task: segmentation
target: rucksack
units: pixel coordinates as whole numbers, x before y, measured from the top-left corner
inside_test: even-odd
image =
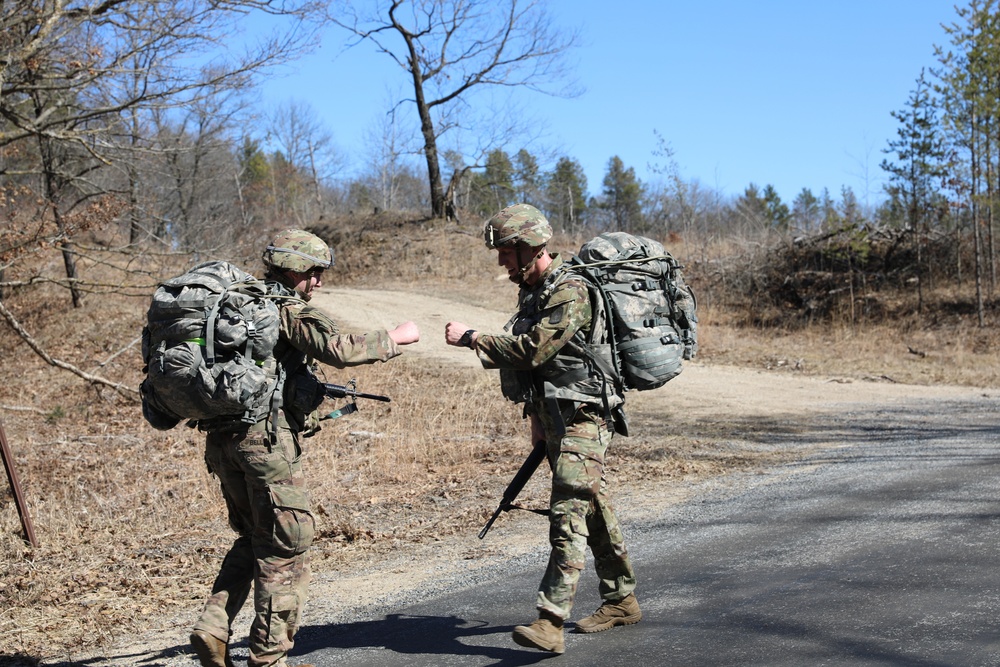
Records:
[[[169,430],[182,420],[237,424],[252,424],[265,418],[271,409],[272,396],[280,393],[281,376],[272,352],[279,338],[280,320],[276,298],[264,282],[226,262],[215,261],[201,264],[181,275],[161,283],[153,295],[142,337],[142,352],[146,375],[140,387],[144,417],[156,429]]]
[[[681,266],[659,242],[624,232],[607,232],[587,241],[569,262],[568,270],[585,278],[605,315],[614,368],[615,380],[622,390],[651,390],[663,385],[681,372],[683,360],[693,358],[697,350],[697,332],[696,297],[682,277]]]

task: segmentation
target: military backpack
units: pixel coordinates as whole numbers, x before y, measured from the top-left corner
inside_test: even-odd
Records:
[[[697,350],[697,334],[696,297],[681,275],[681,266],[659,242],[623,232],[608,232],[600,235],[583,244],[577,255],[568,262],[567,270],[583,277],[591,287],[596,313],[604,312],[613,363],[611,373],[620,390],[650,390],[660,387],[682,371],[682,360],[693,358]]]
[[[154,292],[142,336],[142,352],[145,377],[140,387],[144,416],[151,425],[160,430],[170,429],[182,420],[196,421],[203,425],[227,425],[252,424],[264,419],[273,408],[272,400],[281,400],[282,372],[272,354],[279,337],[280,317],[276,300],[289,297],[270,293],[267,284],[227,262],[217,261],[198,265],[182,275],[163,282]]]

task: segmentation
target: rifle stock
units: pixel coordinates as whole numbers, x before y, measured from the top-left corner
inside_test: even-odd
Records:
[[[483,539],[486,535],[495,521],[502,512],[517,508],[512,504],[546,456],[546,442],[541,440],[535,442],[532,450],[514,477],[505,490],[499,505],[478,535],[478,539]],[[540,513],[544,513],[537,510],[531,510]]]

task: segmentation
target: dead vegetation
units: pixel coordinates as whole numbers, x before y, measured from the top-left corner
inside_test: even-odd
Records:
[[[42,361],[10,327],[1,327],[0,344],[5,381],[0,387],[0,415],[27,496],[40,547],[26,546],[10,493],[0,486],[0,658],[18,656],[29,662],[93,651],[121,637],[163,627],[180,612],[195,614],[230,542],[221,496],[202,462],[202,435],[185,427],[158,433],[143,422],[134,395],[91,381]],[[314,571],[334,570],[410,543],[426,543],[457,532],[478,532],[524,455],[519,410],[503,401],[489,374],[421,365],[404,357],[393,364],[355,369],[360,386],[393,396],[392,404],[366,404],[359,413],[330,423],[307,443],[309,476],[320,527],[313,558]],[[936,321],[923,317],[766,329],[725,304],[697,261],[690,261],[687,277],[701,295],[701,358],[703,362],[745,366],[778,372],[888,378],[896,382],[996,386],[996,331],[978,328],[960,313]],[[118,287],[89,295],[81,309],[71,309],[67,294],[53,283],[12,290],[2,302],[51,357],[131,388],[142,379],[138,338],[154,279],[178,272],[177,258],[146,257],[127,285],[107,265],[124,263],[120,256],[94,254],[78,263],[81,274]],[[337,262],[329,283],[414,289],[509,310],[513,296],[475,230],[441,222],[407,223],[374,219],[340,227],[335,235]],[[643,436],[627,439],[616,451],[613,473],[637,480],[658,481],[712,475],[770,460],[771,453],[731,446],[747,436],[747,423],[686,424],[682,415],[633,416]],[[58,277],[58,262],[40,253],[34,272]],[[704,251],[679,244],[671,248],[682,259]],[[539,489],[525,501],[545,504]]]

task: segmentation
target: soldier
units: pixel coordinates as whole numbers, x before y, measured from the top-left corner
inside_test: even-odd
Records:
[[[525,404],[525,413],[530,419],[532,443],[544,439],[553,476],[550,503],[550,559],[537,596],[538,620],[513,630],[515,643],[555,653],[564,653],[563,624],[569,617],[588,545],[593,553],[603,603],[595,613],[575,623],[576,632],[591,633],[638,622],[642,616],[634,593],[635,579],[604,474],[605,455],[622,414],[623,397],[593,369],[583,351],[594,326],[603,337],[603,323],[594,320],[587,284],[567,270],[562,257],[546,249],[553,232],[546,218],[533,205],[519,204],[502,209],[483,228],[487,247],[498,251],[498,262],[521,289],[511,335],[485,335],[460,322],[448,322],[445,333],[447,344],[473,348],[485,368],[500,370],[501,388],[506,399]]]
[[[278,299],[281,319],[280,337],[273,354],[286,378],[280,407],[272,416],[248,427],[200,422],[201,430],[207,430],[206,459],[209,470],[219,479],[228,510],[229,521],[238,536],[225,558],[204,609],[191,634],[191,643],[203,667],[231,667],[228,649],[231,625],[253,587],[255,615],[249,634],[249,667],[285,666],[306,596],[309,573],[307,553],[314,535],[314,520],[301,466],[299,434],[318,431],[315,411],[323,397],[310,368],[314,360],[339,368],[388,360],[400,354],[400,346],[418,342],[420,333],[414,322],[406,322],[389,331],[377,330],[361,335],[339,333],[336,323],[327,315],[306,303],[322,284],[322,272],[334,264],[331,250],[319,237],[304,231],[290,229],[279,234],[263,253],[268,288]]]

